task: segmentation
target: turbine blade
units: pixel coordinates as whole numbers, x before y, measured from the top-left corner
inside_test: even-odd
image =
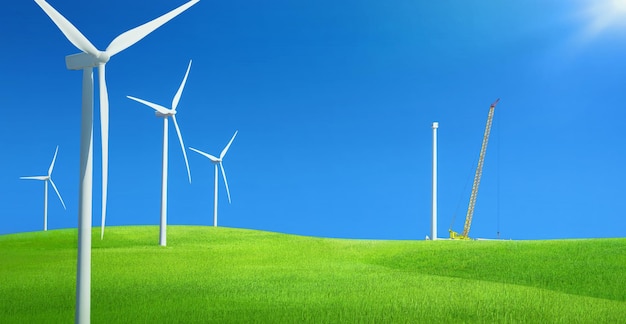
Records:
[[[48,178],[48,176],[23,176],[25,177],[20,177],[20,179],[31,180],[47,180]]]
[[[186,73],[182,82],[172,102],[172,110],[176,110],[178,104],[184,88],[190,69],[192,62],[192,60],[190,60]]]
[[[224,180],[227,193],[229,203],[231,203],[230,193],[229,192],[229,188],[226,177],[224,168],[222,162],[219,163],[221,169],[222,175]]]
[[[189,183],[191,183],[191,179],[190,170],[185,148],[183,141],[181,132],[175,115],[172,116],[172,117],[174,124],[179,140],[183,154],[186,165],[188,175]]]
[[[66,210],[66,206],[56,186],[52,180],[53,179],[49,179],[50,182],[53,188],[57,194],[65,210]]]
[[[84,35],[63,16],[55,9],[44,0],[34,0],[57,26],[69,41],[76,47],[82,51],[90,54],[94,56],[99,56],[100,52]]]
[[[58,145],[57,145],[55,153],[52,161],[50,167],[49,165],[48,176],[51,176],[57,155],[58,151]]]
[[[223,158],[231,145],[236,136],[238,132],[239,131],[236,131],[231,139],[227,145],[223,150],[220,155],[220,160],[223,159]]]
[[[212,161],[216,163],[220,162],[218,158],[214,156],[196,149],[191,147],[189,147],[189,149],[198,153],[208,158]]]
[[[152,32],[193,5],[200,1],[198,0],[192,0],[175,9],[149,22],[139,26],[121,34],[110,43],[105,52],[110,56],[112,56],[131,46]]]
[[[102,212],[101,235],[101,240],[103,236],[106,218],[107,197],[108,177],[108,138],[109,116],[109,105],[105,74],[105,64],[99,64],[99,78],[100,100],[101,133],[102,149]]]
[[[160,105],[149,102],[145,100],[130,96],[127,96],[127,98],[136,101],[152,108],[158,112],[165,115],[169,114],[170,110]]]

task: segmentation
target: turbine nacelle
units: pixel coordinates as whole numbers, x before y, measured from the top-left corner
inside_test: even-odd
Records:
[[[96,56],[89,53],[85,52],[80,53],[66,56],[66,67],[70,70],[79,70],[85,68],[93,67],[97,67],[100,65],[105,64],[109,61],[111,56],[105,52],[99,51]]]
[[[83,52],[75,54],[66,56],[66,66],[68,70],[81,70],[85,68],[90,68],[97,67],[102,64],[107,62],[102,62],[96,57],[87,53]]]
[[[176,114],[177,113],[176,110],[168,110],[168,112],[166,113],[159,111],[155,111],[155,114],[157,117],[166,118],[170,117]]]

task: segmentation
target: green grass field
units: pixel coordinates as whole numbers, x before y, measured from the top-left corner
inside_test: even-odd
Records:
[[[99,229],[94,229],[92,259],[92,322],[97,323],[282,322],[296,323],[305,322],[328,323],[342,322],[403,323],[438,322],[617,323],[626,321],[626,239],[596,239],[539,241],[398,241],[352,240],[315,238],[239,229],[187,226],[168,226],[168,247],[158,247],[158,226],[134,226],[130,227],[108,227],[104,241],[99,240]],[[0,323],[66,323],[74,321],[77,230],[71,229],[0,236]]]

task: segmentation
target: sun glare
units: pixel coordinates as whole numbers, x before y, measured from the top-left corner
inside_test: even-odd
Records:
[[[615,0],[611,1],[614,8],[619,11],[623,12],[626,11],[626,1],[624,0]]]
[[[584,14],[589,21],[586,31],[587,37],[592,37],[597,35],[610,29],[621,28],[626,28],[626,0],[590,0],[587,8],[585,9]]]

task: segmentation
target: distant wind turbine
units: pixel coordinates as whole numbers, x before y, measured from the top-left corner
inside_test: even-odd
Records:
[[[47,217],[48,211],[47,213],[48,205],[48,183],[49,181],[55,191],[61,202],[65,210],[66,208],[64,202],[58,190],[51,177],[58,151],[58,147],[57,145],[53,159],[49,167],[47,175],[43,176],[30,176],[20,177],[20,179],[31,180],[39,180],[44,181],[44,231],[47,231]]]
[[[79,197],[78,248],[77,283],[76,289],[77,293],[76,316],[74,320],[78,323],[88,323],[90,319],[91,237],[93,153],[93,68],[98,66],[99,72],[100,107],[102,151],[102,219],[101,238],[103,237],[106,215],[106,200],[108,177],[108,97],[105,78],[105,65],[111,57],[131,46],[167,22],[200,1],[192,0],[165,14],[155,19],[121,34],[112,41],[104,51],[99,50],[74,26],[62,15],[44,0],[34,0],[38,4],[72,44],[79,49],[82,53],[66,56],[66,65],[69,70],[83,70],[82,95],[82,106],[80,152]]]
[[[190,60],[186,73],[178,90],[173,99],[171,109],[166,108],[160,105],[141,99],[130,96],[126,96],[128,98],[153,108],[157,117],[163,117],[163,141],[162,174],[161,206],[160,229],[159,245],[166,246],[167,207],[167,192],[168,160],[168,118],[171,117],[174,123],[183,154],[187,169],[189,183],[191,183],[191,176],[187,156],[180,129],[176,119],[176,109],[183,91],[191,67],[192,61]]]
[[[229,190],[224,168],[222,162],[225,155],[232,143],[236,136],[238,132],[237,130],[231,139],[223,150],[220,154],[219,158],[191,147],[189,149],[198,153],[208,158],[213,162],[215,166],[214,181],[214,220],[213,225],[217,228],[217,219],[218,197],[218,164],[221,169],[222,175],[224,180],[229,202],[230,204],[231,200]]]

